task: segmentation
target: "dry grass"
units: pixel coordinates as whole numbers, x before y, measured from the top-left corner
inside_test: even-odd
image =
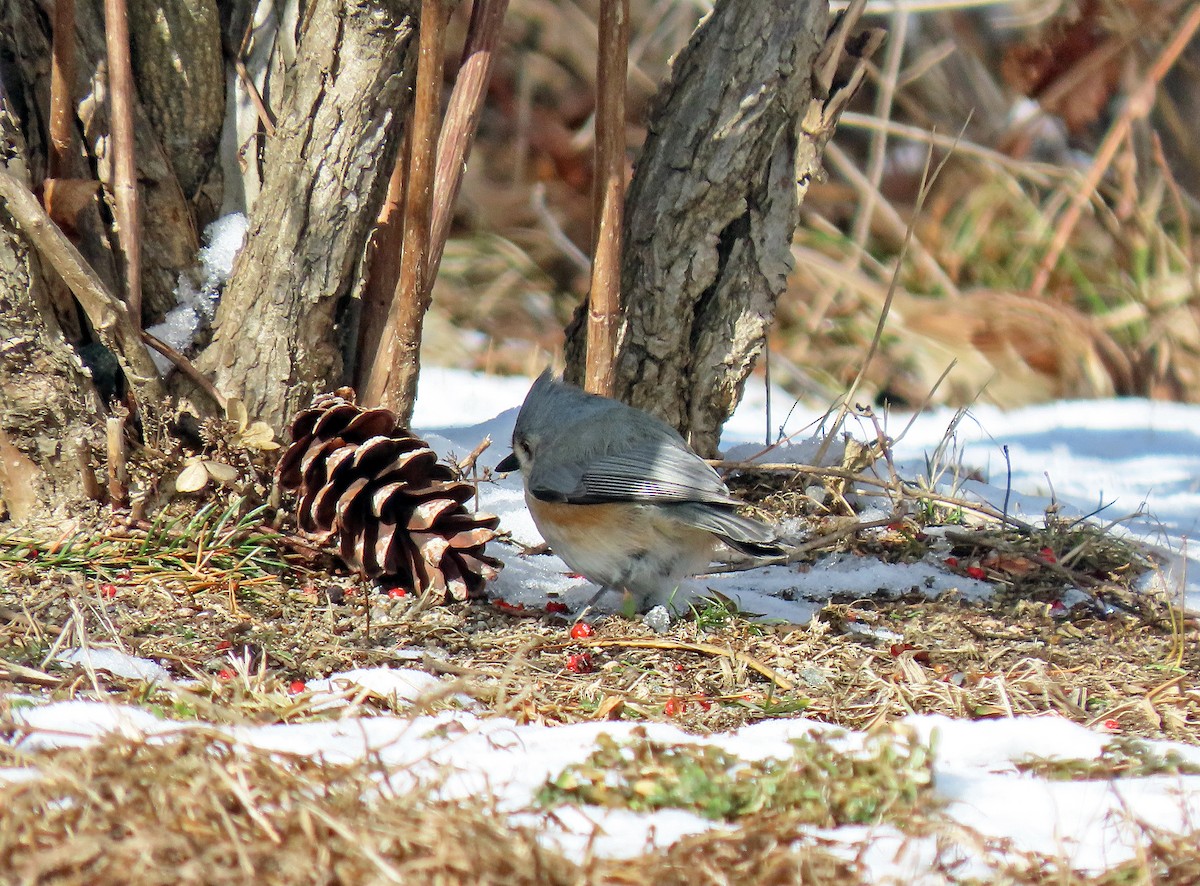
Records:
[[[770,717],[803,715],[850,728],[865,728],[916,712],[972,718],[1055,712],[1089,726],[1106,721],[1128,734],[1194,741],[1200,717],[1200,693],[1186,676],[1200,666],[1190,624],[1181,627],[1162,604],[1148,616],[1116,610],[1105,618],[1091,606],[1062,614],[1051,603],[1017,599],[976,604],[919,596],[834,602],[811,625],[763,626],[714,605],[658,635],[640,623],[617,617],[598,623],[592,638],[573,640],[564,617],[533,612],[519,617],[485,604],[425,608],[412,597],[394,598],[343,579],[296,575],[231,591],[228,581],[188,588],[137,570],[129,581],[114,580],[111,600],[97,589],[103,584],[68,571],[32,570],[23,562],[2,566],[0,640],[0,686],[61,698],[97,694],[155,702],[169,715],[290,720],[317,715],[291,683],[361,666],[384,665],[420,668],[453,679],[453,690],[468,693],[488,711],[524,722],[563,723],[599,718],[670,719],[698,732],[714,732]],[[64,670],[46,660],[60,645],[110,646],[162,662],[177,676],[201,678],[187,693],[71,668]],[[365,697],[362,711],[395,709],[391,700]],[[865,629],[897,633],[902,639],[874,639]],[[373,616],[368,634],[363,594],[369,594]]]
[[[770,810],[745,810],[724,827],[679,839],[670,848],[625,859],[568,859],[539,843],[539,827],[512,823],[487,796],[450,802],[437,799],[437,783],[413,785],[409,774],[370,758],[346,764],[253,749],[203,727],[146,740],[112,735],[87,747],[43,750],[0,744],[0,768],[25,770],[21,778],[0,780],[0,862],[7,883],[131,884],[254,882],[266,884],[315,883],[693,884],[830,882],[869,883],[865,861],[830,836],[816,836],[805,825],[812,818],[784,804]],[[926,801],[918,814],[896,815],[899,842],[934,839],[931,867],[953,882],[979,882],[959,875],[965,858],[993,867],[988,883],[1192,883],[1200,869],[1197,834],[1174,835],[1143,825],[1140,854],[1100,876],[1074,871],[1059,859],[1027,853],[963,829]],[[885,761],[880,774],[889,781]]]
[[[286,883],[577,883],[577,866],[539,845],[533,829],[512,825],[496,815],[485,800],[451,803],[436,800],[431,786],[390,788],[387,769],[372,760],[345,765],[254,750],[199,730],[187,730],[174,739],[144,742],[112,737],[88,748],[28,753],[0,745],[0,766],[32,766],[39,775],[27,780],[0,783],[0,802],[6,810],[0,830],[0,864],[8,883],[109,884]]]

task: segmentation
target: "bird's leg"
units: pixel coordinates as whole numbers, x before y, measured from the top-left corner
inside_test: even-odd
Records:
[[[579,612],[575,619],[577,622],[583,620],[593,607],[604,594],[611,590],[617,590],[607,585],[602,585],[592,596],[585,605]]]

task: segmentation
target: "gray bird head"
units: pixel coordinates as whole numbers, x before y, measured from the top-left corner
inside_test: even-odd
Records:
[[[642,438],[676,442],[686,447],[681,437],[663,421],[615,400],[590,394],[556,379],[548,368],[534,382],[521,408],[515,423],[512,443],[514,451],[497,465],[497,470],[528,470],[549,444],[555,447],[556,459],[580,460],[607,452],[615,446],[623,446]]]

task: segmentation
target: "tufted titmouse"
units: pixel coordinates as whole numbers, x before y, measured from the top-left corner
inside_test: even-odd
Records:
[[[717,539],[746,554],[760,557],[781,555],[774,531],[762,523],[736,514],[738,504],[716,472],[693,451],[675,430],[655,416],[612,399],[592,395],[555,379],[548,369],[534,382],[517,416],[512,440],[513,452],[496,466],[497,471],[522,471],[526,500],[534,522],[555,553],[575,571],[601,586],[592,603],[608,588],[632,593],[640,609],[655,592],[674,590],[682,577],[705,571]]]

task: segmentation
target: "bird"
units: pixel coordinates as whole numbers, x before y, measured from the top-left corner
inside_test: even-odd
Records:
[[[784,553],[776,532],[768,525],[736,512],[743,503],[733,497],[717,472],[694,451],[674,428],[655,416],[611,398],[590,394],[558,379],[548,369],[532,384],[514,423],[511,454],[496,464],[497,472],[521,471],[526,502],[536,526],[553,551],[573,570],[601,587],[583,610],[589,609],[606,591],[615,590],[631,596],[640,611],[658,594],[675,590],[682,578],[705,571],[718,541],[751,557],[777,557]]]

